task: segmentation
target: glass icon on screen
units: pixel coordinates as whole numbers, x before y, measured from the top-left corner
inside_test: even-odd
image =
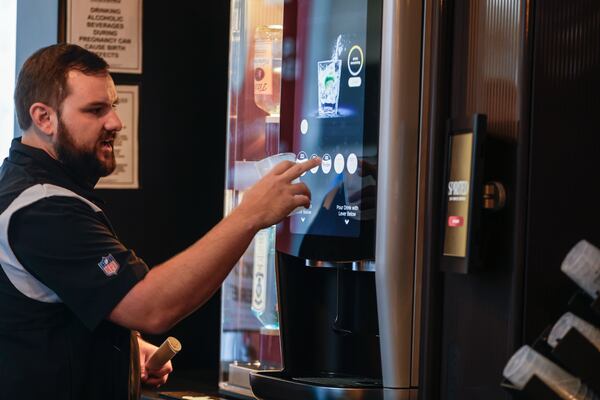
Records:
[[[341,60],[327,60],[318,62],[318,83],[319,101],[318,110],[319,116],[333,116],[337,115],[338,109],[341,69]]]
[[[317,61],[318,71],[317,75],[318,79],[318,113],[320,117],[332,117],[337,116],[340,90],[340,85],[342,62],[339,58],[339,56],[343,50],[342,35],[338,35],[330,60]]]

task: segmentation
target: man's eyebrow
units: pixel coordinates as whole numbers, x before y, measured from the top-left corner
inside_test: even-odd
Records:
[[[85,107],[91,107],[106,106],[110,106],[113,104],[117,104],[106,101],[94,101],[85,105]]]

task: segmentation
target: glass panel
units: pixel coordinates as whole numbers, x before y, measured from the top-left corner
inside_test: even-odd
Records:
[[[260,173],[256,166],[256,162],[279,152],[279,121],[283,12],[283,0],[232,0],[230,40],[227,167],[225,198],[225,215],[229,214],[240,202],[246,189],[259,179]],[[249,247],[225,281],[222,290],[221,362],[220,389],[240,394],[252,395],[248,384],[248,372],[252,370],[281,368],[281,358],[275,277],[275,226],[258,233]]]
[[[0,42],[0,148],[0,161],[8,155],[8,151],[13,135],[14,107],[13,96],[15,77],[16,28],[16,0],[0,0],[0,9],[4,10],[0,14]]]

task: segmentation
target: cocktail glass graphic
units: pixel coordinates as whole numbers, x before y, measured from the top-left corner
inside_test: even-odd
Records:
[[[338,105],[340,85],[341,67],[341,60],[326,60],[322,61],[318,61],[318,89],[319,101],[318,112],[319,116],[324,116],[329,117],[337,115],[338,111]]]

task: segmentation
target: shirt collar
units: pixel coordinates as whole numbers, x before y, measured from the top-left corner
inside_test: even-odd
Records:
[[[94,191],[94,187],[98,180],[92,181],[83,177],[75,171],[72,170],[59,161],[53,158],[43,150],[38,148],[26,145],[21,142],[21,138],[16,138],[12,141],[8,159],[17,164],[28,164],[40,168],[45,171],[49,180],[81,194],[85,197],[96,202],[104,203],[97,196]]]

